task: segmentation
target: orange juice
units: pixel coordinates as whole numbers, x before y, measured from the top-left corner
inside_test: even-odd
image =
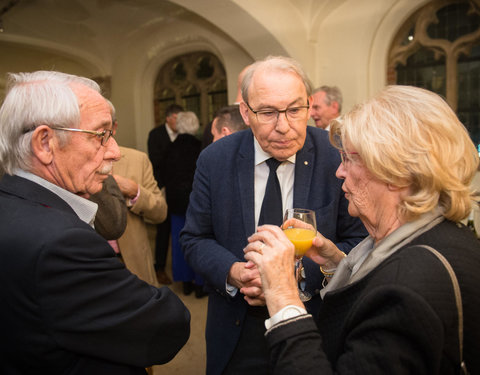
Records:
[[[284,230],[284,232],[289,240],[294,244],[295,248],[295,256],[303,256],[306,251],[312,246],[312,241],[316,234],[314,231],[308,229],[302,228],[288,228]]]

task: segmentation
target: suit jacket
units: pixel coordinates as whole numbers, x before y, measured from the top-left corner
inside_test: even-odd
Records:
[[[206,332],[207,344],[207,373],[220,374],[230,358],[238,340],[247,308],[247,304],[239,293],[232,299],[226,292],[226,280],[233,262],[244,261],[243,248],[248,244],[247,239],[255,230],[254,205],[254,142],[252,132],[248,129],[225,137],[203,150],[199,158],[184,229],[180,236],[187,263],[206,281],[206,285],[214,292],[210,293]],[[347,210],[347,202],[341,189],[342,182],[334,176],[340,161],[339,152],[329,144],[328,132],[308,126],[304,147],[296,155],[293,207],[314,209],[316,213],[318,231],[336,243],[340,249],[346,252],[367,235],[366,231],[359,220],[350,216]],[[318,266],[306,259],[307,289],[319,289],[322,279]]]
[[[140,186],[140,193],[138,198],[134,205],[129,208],[127,215],[127,225],[124,233],[118,240],[119,249],[127,268],[143,280],[153,285],[158,286],[158,282],[156,276],[154,267],[153,254],[149,241],[147,223],[158,224],[165,220],[167,213],[167,204],[163,193],[161,192],[153,175],[152,166],[146,153],[130,148],[120,147],[121,154],[121,158],[118,162],[114,163],[112,173],[134,180]]]
[[[73,375],[138,374],[145,373],[145,367],[170,361],[188,340],[190,314],[178,297],[166,287],[156,288],[138,279],[116,258],[111,247],[93,228],[81,221],[68,204],[52,192],[35,183],[20,177],[5,175],[0,183],[0,287],[2,333],[0,337],[0,374],[69,374]]]
[[[165,176],[167,164],[166,159],[168,154],[169,148],[172,143],[166,129],[166,125],[165,124],[155,128],[151,130],[149,134],[147,143],[148,147],[148,154],[153,167],[154,176],[157,181],[158,185],[161,190],[165,185]]]
[[[196,165],[196,161],[201,150],[201,141],[192,135],[188,134],[180,134],[171,145],[167,160],[166,178],[165,182],[168,207],[170,214],[185,215],[188,206],[189,196],[191,192]]]
[[[462,294],[464,325],[464,359],[471,374],[480,374],[480,296],[478,289],[480,282],[480,246],[478,240],[466,228],[445,220],[421,235],[388,258],[362,279],[325,295],[318,328],[311,320],[302,319],[272,329],[267,335],[276,374],[329,374],[334,373],[379,374],[388,372],[392,374],[459,374],[458,313],[454,296],[452,282],[443,264],[433,254],[417,245],[429,245],[442,254],[450,263],[457,277]]]

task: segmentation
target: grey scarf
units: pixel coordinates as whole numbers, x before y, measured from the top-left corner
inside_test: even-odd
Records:
[[[404,246],[423,233],[427,231],[444,220],[441,207],[438,207],[433,210],[420,216],[417,220],[404,224],[375,245],[372,237],[368,236],[354,248],[350,252],[347,257],[341,261],[334,275],[325,288],[320,291],[322,300],[326,293],[333,291],[360,280],[379,265],[382,262]]]

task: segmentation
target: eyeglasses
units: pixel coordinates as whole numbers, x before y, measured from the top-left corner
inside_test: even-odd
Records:
[[[81,129],[71,128],[63,128],[65,127],[58,128],[54,127],[53,130],[69,131],[74,132],[80,132],[94,135],[101,139],[101,146],[105,146],[110,138],[111,137],[113,136],[114,132],[113,130],[107,129],[109,130],[97,131],[85,130]]]
[[[340,155],[342,164],[343,164],[345,167],[347,162],[351,161],[351,159],[347,156],[350,155],[358,155],[358,153],[356,152],[347,152],[343,150],[339,150]]]
[[[255,114],[258,122],[268,124],[277,123],[280,113],[284,113],[287,121],[291,121],[293,122],[305,119],[309,106],[308,99],[307,101],[307,105],[288,108],[284,110],[279,110],[273,109],[254,111],[247,101],[246,104],[251,111]]]
[[[63,131],[80,132],[94,135],[101,139],[101,146],[105,146],[110,138],[114,135],[115,131],[115,129],[111,130],[110,129],[101,131],[95,131],[79,129],[75,128],[55,127],[49,126],[51,129]],[[36,127],[31,127],[33,128],[26,129],[23,133],[25,134],[31,131],[34,131]]]

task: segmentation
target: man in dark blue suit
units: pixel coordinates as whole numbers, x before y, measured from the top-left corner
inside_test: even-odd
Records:
[[[269,174],[268,159],[275,158],[280,164],[276,172],[281,190],[282,212],[288,207],[307,208],[316,210],[317,230],[346,253],[367,234],[359,220],[348,216],[347,202],[341,189],[342,182],[334,176],[340,161],[339,153],[330,145],[326,131],[307,126],[311,86],[301,67],[294,60],[281,57],[271,57],[249,66],[242,83],[243,102],[239,104],[241,113],[250,129],[225,137],[204,150],[199,158],[185,226],[181,238],[187,261],[204,279],[210,289],[206,332],[207,348],[207,374],[269,374],[268,354],[263,335],[265,331],[264,322],[268,315],[265,306],[258,271],[244,260],[243,248],[247,245],[247,239],[258,227]],[[306,261],[305,270],[307,289],[317,294],[323,280],[318,267]]]
[[[5,170],[0,186],[0,287],[2,333],[0,337],[0,374],[7,374],[124,375],[145,374],[145,367],[170,361],[189,338],[190,313],[178,297],[166,287],[157,288],[142,281],[126,269],[116,256],[111,246],[92,228],[98,204],[85,199],[100,190],[120,152],[115,140],[110,107],[96,83],[88,79],[56,72],[39,71],[32,73],[10,74],[8,82],[8,91],[0,111],[0,163]]]

